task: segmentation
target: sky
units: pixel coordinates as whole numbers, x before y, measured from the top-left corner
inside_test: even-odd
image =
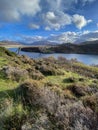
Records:
[[[31,43],[35,41],[40,41],[47,40],[60,43],[68,43],[66,42],[79,43],[85,41],[94,40],[98,40],[98,0],[0,0],[0,40],[8,40],[19,41],[27,43]]]

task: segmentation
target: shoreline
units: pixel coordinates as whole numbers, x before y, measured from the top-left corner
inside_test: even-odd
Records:
[[[0,45],[0,47],[11,48],[15,48],[24,47],[26,46],[20,45]]]

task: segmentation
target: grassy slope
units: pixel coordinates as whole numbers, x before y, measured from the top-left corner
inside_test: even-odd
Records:
[[[8,51],[3,48],[0,48],[0,69],[7,65],[8,67],[8,65],[21,68],[23,69],[36,68],[41,71],[40,66],[42,67],[46,65],[46,67],[51,69],[51,66],[54,70],[54,73],[55,73],[55,71],[60,71],[64,72],[59,74],[56,72],[58,74],[52,74],[49,75],[44,73],[50,73],[50,70],[47,70],[49,71],[43,73],[42,71],[40,72],[44,74],[44,78],[38,81],[37,79],[36,82],[40,83],[38,84],[48,83],[53,85],[54,86],[53,89],[56,90],[55,86],[58,86],[58,91],[61,93],[65,92],[66,89],[66,91],[65,95],[67,95],[70,97],[74,97],[75,95],[68,89],[67,89],[70,85],[77,84],[81,86],[85,86],[95,85],[98,87],[97,82],[98,84],[97,79],[96,74],[97,76],[98,69],[97,67],[93,67],[87,66],[81,63],[75,62],[64,61],[64,59],[60,60],[56,60],[53,58],[48,59],[50,60],[44,59],[39,60],[41,59],[35,61],[27,60],[27,62],[25,57],[20,57]],[[1,113],[3,112],[2,108],[3,110],[2,106],[7,107],[3,105],[6,101],[8,99],[13,102],[13,106],[11,112],[12,110],[14,114],[12,116],[11,114],[12,112],[10,114],[11,117],[17,113],[19,114],[19,119],[22,119],[22,116],[27,114],[29,111],[28,109],[23,107],[21,101],[15,91],[16,88],[23,82],[28,79],[24,79],[23,81],[13,81],[15,80],[5,78],[4,74],[0,72],[0,105],[1,103],[0,110],[0,118],[2,118]],[[34,79],[30,77],[28,80],[30,81],[36,79]],[[87,71],[87,75],[83,72],[86,71]],[[24,60],[21,58],[24,58],[25,59],[25,63]],[[8,104],[10,105],[10,103],[8,100]],[[1,128],[1,130],[6,130],[2,128]],[[9,114],[7,113],[6,115],[8,116]],[[0,123],[2,124],[2,120]],[[91,76],[94,75],[93,77]],[[16,94],[16,99],[15,97]],[[45,67],[44,68],[45,70]],[[58,69],[59,67],[59,70]],[[32,72],[33,74],[33,71]]]
[[[81,63],[76,62],[76,63],[75,62],[71,63],[72,66],[71,67],[73,67],[71,70],[70,67],[70,62],[67,66],[65,63],[65,68],[62,69],[63,72],[64,70],[64,75],[53,75],[47,76],[44,78],[44,82],[51,82],[53,84],[57,84],[61,86],[61,88],[66,87],[68,85],[72,84],[68,79],[72,77],[73,78],[75,79],[75,83],[80,83],[88,85],[93,83],[94,78],[93,78],[85,75],[84,76],[82,71],[88,71],[93,74],[94,73],[96,73],[97,75],[98,69],[97,67],[95,67],[87,66]],[[21,61],[20,62],[21,58],[3,48],[0,48],[0,68],[2,68],[4,66],[9,65],[13,66],[17,66],[21,68],[29,68],[32,66],[28,64],[30,63],[25,64],[25,63]],[[10,79],[6,79],[4,78],[2,73],[0,73],[0,92],[3,91],[4,91],[16,88],[20,83],[12,80]],[[44,64],[45,61],[47,64],[47,61],[41,60],[43,61],[38,60],[40,61],[35,62],[35,64],[40,64],[38,63],[43,62],[42,64]],[[85,80],[81,82],[81,81],[77,80],[82,77],[86,79]],[[73,69],[74,67],[75,66],[75,68],[79,68],[80,72],[78,70],[75,72],[74,72],[75,70]],[[61,62],[62,66],[64,65]],[[41,80],[40,81],[41,83]]]

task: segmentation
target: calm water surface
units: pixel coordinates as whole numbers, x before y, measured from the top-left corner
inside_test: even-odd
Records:
[[[75,58],[79,61],[89,65],[96,64],[98,64],[98,55],[92,55],[78,54],[63,54],[59,53],[58,55],[58,53],[50,54],[42,54],[38,53],[24,52],[20,51],[20,55],[26,55],[30,57],[31,58],[35,58],[33,59],[46,57],[55,56],[53,57],[57,58],[61,56],[64,57],[68,59],[72,59]],[[9,50],[14,51],[12,52],[17,52],[17,48],[10,48]]]

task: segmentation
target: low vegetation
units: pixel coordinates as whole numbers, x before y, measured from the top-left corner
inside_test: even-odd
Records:
[[[56,59],[52,57],[33,60],[25,56],[19,56],[9,51],[4,48],[0,48],[0,130],[97,130],[98,126],[97,121],[98,123],[98,66],[88,66],[81,63],[76,60],[77,59],[68,60],[62,57]]]

